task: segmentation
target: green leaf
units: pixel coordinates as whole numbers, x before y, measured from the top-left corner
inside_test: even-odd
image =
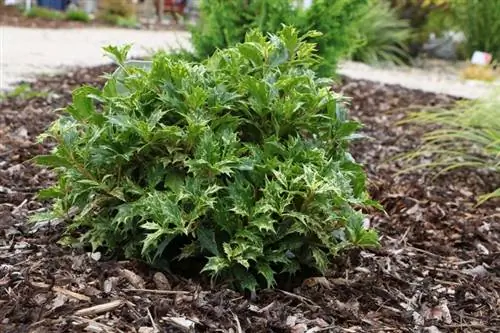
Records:
[[[91,120],[94,118],[102,120],[102,116],[100,116],[96,113],[94,105],[91,96],[95,95],[100,96],[100,91],[93,87],[88,86],[84,86],[79,88],[73,92],[73,103],[67,107],[66,111],[73,116],[76,120],[80,121],[84,121]]]
[[[215,238],[215,234],[214,230],[207,228],[202,227],[198,227],[196,231],[196,235],[200,244],[201,248],[208,251],[211,255],[219,256],[219,252]]]
[[[123,65],[125,62],[127,58],[127,56],[132,46],[131,44],[127,44],[120,47],[110,45],[105,47],[103,47],[104,52],[114,61],[119,65]]]
[[[270,288],[274,286],[276,282],[274,278],[274,273],[275,273],[267,263],[258,263],[257,265],[257,269],[258,273],[264,277],[266,279],[267,287]]]
[[[256,227],[259,231],[260,232],[268,232],[275,233],[274,225],[276,222],[276,220],[272,219],[270,216],[266,215],[262,216],[260,216],[252,219],[249,221],[250,225]]]
[[[57,198],[61,198],[64,194],[57,185],[49,188],[40,190],[37,196],[40,200],[50,199]]]
[[[182,248],[181,253],[181,254],[176,258],[180,260],[193,257],[198,253],[199,249],[199,248],[196,242],[194,241],[186,245]]]
[[[273,67],[279,66],[283,64],[288,61],[289,57],[288,48],[287,50],[286,45],[284,45],[283,41],[276,36],[272,36],[271,39],[271,43],[273,44],[274,48],[271,52],[269,59],[269,65]]]
[[[325,252],[318,248],[314,247],[311,251],[312,251],[312,255],[315,263],[315,265],[319,270],[320,272],[325,273],[329,265],[329,262],[327,254]]]
[[[51,167],[55,168],[59,168],[61,167],[66,168],[70,168],[72,167],[72,163],[66,159],[65,158],[54,155],[40,155],[38,156],[37,156],[33,159],[37,164]]]
[[[252,214],[253,204],[254,206],[253,190],[249,182],[247,182],[240,177],[236,177],[234,182],[227,187],[227,191],[229,192],[229,198],[231,199],[233,206],[230,210],[238,215],[243,216],[249,216]]]
[[[153,231],[157,231],[163,228],[158,224],[153,222],[147,222],[143,224],[142,223],[141,227],[147,230]]]
[[[207,258],[208,260],[207,264],[205,265],[201,271],[202,272],[208,272],[214,275],[216,275],[220,273],[225,269],[229,267],[229,263],[228,263],[227,259],[221,257],[215,256]]]
[[[248,59],[253,62],[253,64],[258,66],[263,64],[263,54],[261,49],[257,43],[252,43],[248,42],[243,44],[238,45],[238,49],[241,53],[242,55]]]
[[[248,290],[252,292],[255,291],[255,290],[258,285],[257,281],[253,275],[249,274],[246,270],[241,267],[235,267],[234,270],[234,276],[236,281],[243,290]]]

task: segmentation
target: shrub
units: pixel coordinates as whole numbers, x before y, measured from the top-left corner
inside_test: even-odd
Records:
[[[130,28],[134,28],[138,27],[139,23],[136,17],[122,17],[118,16],[117,18],[116,25],[120,27]]]
[[[43,7],[39,7],[35,6],[36,7],[33,7],[28,11],[24,14],[28,17],[36,17],[48,20],[60,20],[64,19],[64,13],[63,13],[59,11],[48,9]]]
[[[70,9],[72,10],[68,10],[65,15],[66,19],[67,20],[71,21],[88,22],[90,21],[90,17],[88,13],[83,10],[77,9]]]
[[[418,165],[405,169],[404,172],[421,168],[426,168],[438,170],[442,173],[459,168],[488,169],[500,174],[500,103],[496,95],[490,98],[479,100],[468,100],[459,102],[454,108],[449,109],[433,108],[412,113],[401,123],[408,123],[437,126],[437,129],[427,132],[423,138],[424,142],[419,150],[412,152],[401,157],[402,162],[418,161]],[[500,197],[500,187],[491,193],[482,195],[478,199],[480,204],[495,197]]]
[[[201,271],[230,281],[244,289],[254,290],[260,282],[272,287],[277,273],[292,273],[304,267],[311,267],[321,272],[327,269],[331,257],[352,246],[374,246],[378,243],[375,231],[364,228],[361,207],[372,204],[365,191],[365,173],[347,152],[347,145],[355,136],[359,123],[347,120],[341,97],[330,90],[331,81],[316,77],[310,66],[315,62],[314,45],[305,41],[312,33],[300,37],[293,28],[286,27],[276,35],[270,35],[268,39],[256,31],[248,34],[246,43],[216,53],[200,65],[173,59],[159,52],[154,57],[149,71],[124,65],[125,51],[107,47],[122,68],[123,78],[111,77],[102,90],[84,86],[73,93],[73,103],[66,108],[66,115],[54,123],[44,138],[52,138],[57,144],[53,154],[37,157],[37,163],[51,167],[58,172],[58,184],[40,193],[41,198],[56,198],[51,216],[66,216],[70,212],[77,214],[68,224],[68,232],[83,231],[82,241],[91,243],[93,247],[124,251],[126,256],[141,256],[150,262],[194,259],[204,264]],[[102,106],[97,111],[94,103]]]
[[[136,13],[134,4],[128,0],[102,0],[100,3],[100,12],[107,14],[117,15],[123,17],[130,17],[135,16]]]
[[[341,57],[350,56],[352,52],[360,43],[358,28],[360,18],[366,7],[368,0],[315,0],[311,7],[305,10],[293,5],[293,1],[287,0],[201,0],[199,23],[192,28],[192,39],[197,59],[204,59],[218,49],[234,45],[244,40],[245,32],[252,28],[257,28],[266,33],[273,33],[281,29],[282,24],[293,25],[300,31],[305,32],[311,30],[319,31],[324,34],[317,40],[318,54],[325,59],[319,65],[317,70],[320,74],[325,76],[333,74],[337,63]]]
[[[120,18],[120,16],[113,14],[106,13],[100,12],[97,17],[98,19],[99,20],[107,24],[115,26],[118,25],[118,22]]]
[[[496,59],[500,59],[500,0],[490,0],[486,1],[478,0],[451,0],[452,7],[457,24],[464,33],[466,38],[465,47],[468,56],[471,56],[474,51],[478,50],[492,53]]]
[[[249,29],[256,28],[260,29],[263,33],[272,32],[276,32],[280,29],[282,24],[296,24],[295,12],[289,0],[200,0],[199,19],[197,24],[191,28],[193,44],[197,58],[202,59],[212,55],[218,49],[222,49],[234,45],[243,41],[246,33]]]
[[[101,21],[110,25],[124,27],[129,28],[136,27],[138,24],[135,14],[135,9],[134,5],[130,2],[126,0],[104,0],[98,13],[97,18]]]
[[[361,45],[361,37],[359,33],[359,25],[363,23],[360,20],[368,4],[368,0],[315,0],[310,8],[309,7],[305,13],[306,30],[318,30],[323,33],[322,37],[318,39],[318,53],[324,60],[317,71],[322,75],[327,76],[334,74],[335,68],[340,59],[346,57],[350,57],[355,50]]]
[[[369,5],[362,16],[359,26],[359,32],[363,39],[363,44],[354,51],[353,59],[367,63],[377,63],[382,62],[397,63],[401,64],[407,61],[409,57],[407,50],[407,43],[411,35],[411,30],[407,21],[400,19],[396,10],[390,7],[390,3],[380,0],[371,0]]]
[[[37,97],[45,97],[48,95],[46,92],[33,90],[33,88],[28,84],[26,82],[15,87],[13,90],[4,92],[0,92],[0,102],[1,102],[6,99],[11,98],[19,98],[25,100]]]
[[[128,28],[133,28],[137,27],[139,23],[135,17],[122,17],[118,15],[114,14],[105,13],[98,16],[99,20],[103,21],[105,23],[115,26],[123,27]]]

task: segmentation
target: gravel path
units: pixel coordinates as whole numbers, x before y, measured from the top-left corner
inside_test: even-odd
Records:
[[[108,45],[120,45],[128,43],[134,44],[130,56],[137,56],[145,55],[153,49],[164,48],[175,48],[181,45],[187,46],[188,34],[184,32],[166,31],[153,31],[107,28],[61,29],[40,29],[9,27],[0,26],[0,90],[11,88],[16,83],[22,80],[29,80],[38,74],[63,72],[66,68],[78,66],[94,66],[111,62],[102,52],[102,47]]]
[[[341,64],[339,71],[341,74],[354,79],[366,80],[390,84],[400,85],[406,88],[413,89],[440,94],[446,94],[451,96],[472,99],[478,98],[492,94],[497,85],[478,81],[466,80],[461,80],[458,73],[443,73],[415,68],[378,68],[361,63],[353,62],[345,62]]]
[[[45,73],[56,73],[75,66],[94,66],[110,62],[103,54],[101,47],[108,45],[119,45],[131,42],[134,46],[131,52],[132,56],[147,55],[151,50],[161,48],[175,48],[181,45],[188,47],[189,34],[185,32],[165,31],[151,31],[105,28],[61,29],[37,29],[0,26],[0,90],[11,88],[19,81],[32,79],[34,76]],[[456,97],[475,98],[487,95],[494,86],[479,82],[463,82],[456,76],[410,68],[385,69],[377,68],[360,63],[344,62],[340,69],[340,74],[356,79],[361,79],[390,84],[398,84],[407,88],[422,90],[428,92],[449,94]]]

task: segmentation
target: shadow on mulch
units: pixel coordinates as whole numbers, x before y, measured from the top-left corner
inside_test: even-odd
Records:
[[[381,232],[383,249],[379,251],[361,251],[351,257],[325,278],[309,278],[293,290],[264,290],[253,301],[222,286],[211,288],[181,277],[153,271],[131,261],[108,261],[77,250],[64,248],[56,244],[62,225],[46,226],[34,234],[25,223],[31,213],[45,209],[44,204],[34,200],[35,193],[55,180],[50,173],[27,163],[28,159],[52,147],[35,143],[35,139],[55,118],[53,110],[69,103],[71,89],[83,83],[102,85],[101,73],[112,71],[112,66],[78,70],[66,75],[41,79],[33,84],[33,89],[49,92],[48,97],[25,100],[9,99],[0,103],[0,332],[153,332],[157,329],[162,332],[389,332],[496,332],[500,330],[500,209],[495,201],[475,208],[474,196],[491,190],[498,181],[493,174],[461,171],[434,180],[424,171],[395,177],[400,166],[390,157],[417,147],[420,135],[425,129],[410,126],[398,127],[395,123],[405,115],[401,108],[418,105],[441,105],[453,103],[451,98],[374,83],[344,79],[335,89],[351,97],[351,115],[365,124],[363,132],[373,138],[354,144],[353,155],[365,165],[370,181],[370,190],[374,198],[383,204],[388,214],[372,212],[369,222]]]

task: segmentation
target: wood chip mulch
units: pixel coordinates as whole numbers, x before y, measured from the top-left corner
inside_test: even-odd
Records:
[[[442,105],[454,103],[452,98],[369,82],[344,79],[335,89],[352,97],[351,114],[365,124],[363,132],[372,138],[353,145],[353,156],[365,165],[370,181],[370,190],[374,198],[383,204],[387,213],[375,212],[370,213],[370,223],[381,232],[383,248],[378,251],[356,251],[334,263],[334,268],[326,278],[310,277],[293,286],[279,286],[283,289],[261,291],[252,299],[221,286],[212,286],[194,277],[190,279],[145,267],[135,261],[118,261],[58,245],[62,225],[44,226],[35,231],[26,222],[29,215],[45,208],[45,204],[33,199],[37,191],[53,182],[52,174],[29,164],[28,159],[51,148],[35,143],[35,139],[55,117],[53,110],[70,102],[70,90],[83,83],[102,84],[99,74],[112,68],[79,69],[66,75],[40,79],[32,84],[34,89],[48,92],[48,96],[29,99],[11,98],[0,102],[0,332],[363,332],[500,332],[500,209],[497,200],[476,208],[474,196],[499,187],[498,175],[481,171],[459,171],[434,179],[432,174],[422,171],[396,176],[401,167],[391,157],[418,147],[423,128],[396,125],[408,107],[420,105]]]

